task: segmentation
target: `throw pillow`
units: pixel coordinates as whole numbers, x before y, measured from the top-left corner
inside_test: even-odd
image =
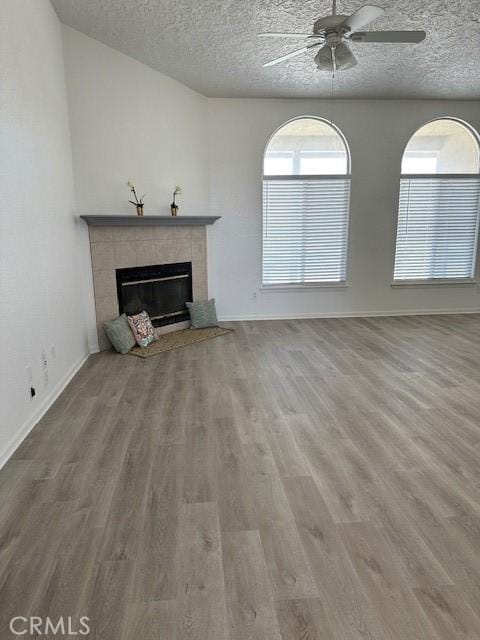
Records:
[[[128,321],[136,341],[140,347],[146,347],[157,339],[156,333],[148,314],[146,311],[142,311],[141,313],[128,317]]]
[[[186,305],[189,310],[192,328],[204,328],[218,326],[215,304],[215,299],[205,301],[187,302]]]
[[[103,326],[105,333],[116,351],[122,354],[126,354],[135,346],[136,342],[128,321],[126,315],[122,314],[121,316],[113,320],[105,322]]]

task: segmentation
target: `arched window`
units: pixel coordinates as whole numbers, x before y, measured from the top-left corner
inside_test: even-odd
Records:
[[[410,139],[403,155],[394,272],[394,281],[462,280],[472,278],[474,274],[478,228],[480,188],[480,160],[478,136],[469,126],[455,119],[443,118],[431,122],[421,127]]]
[[[304,285],[319,283],[336,283],[345,281],[350,184],[350,159],[346,142],[341,134],[334,126],[318,118],[302,117],[289,122],[277,130],[268,143],[264,156],[263,189],[263,284],[267,286]]]

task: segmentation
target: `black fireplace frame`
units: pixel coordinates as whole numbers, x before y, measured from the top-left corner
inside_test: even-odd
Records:
[[[124,303],[122,293],[122,287],[127,283],[139,280],[151,280],[159,278],[163,278],[167,279],[179,277],[186,277],[188,289],[188,301],[193,301],[192,263],[190,262],[153,265],[116,269],[116,274],[117,294],[119,310],[120,314],[124,313]],[[171,315],[160,318],[152,318],[152,324],[156,327],[169,325],[190,320],[188,309],[185,306],[185,311],[181,313],[177,312],[176,315]],[[143,311],[140,308],[138,312]]]

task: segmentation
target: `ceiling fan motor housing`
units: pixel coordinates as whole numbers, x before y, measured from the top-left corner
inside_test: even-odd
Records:
[[[327,32],[329,31],[327,31],[325,39],[325,43],[329,46],[331,47],[335,47],[339,45],[342,41],[342,34],[335,31]]]

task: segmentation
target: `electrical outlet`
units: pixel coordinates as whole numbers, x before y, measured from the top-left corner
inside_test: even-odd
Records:
[[[56,352],[55,345],[52,344],[50,350],[51,355],[51,359],[54,360],[56,359]]]

